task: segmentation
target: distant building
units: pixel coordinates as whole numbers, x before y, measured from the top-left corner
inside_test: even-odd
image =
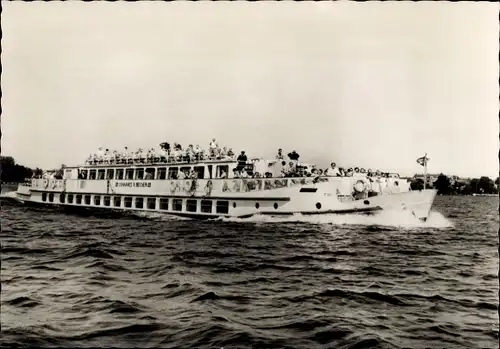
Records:
[[[468,178],[457,178],[455,181],[456,184],[465,185],[470,184],[471,180]]]

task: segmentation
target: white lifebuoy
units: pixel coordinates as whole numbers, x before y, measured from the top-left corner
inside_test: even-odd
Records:
[[[52,185],[52,189],[55,189],[57,184],[57,181],[54,181]]]
[[[49,180],[48,179],[44,179],[43,184],[44,188],[47,189],[49,184]]]
[[[354,185],[353,187],[356,192],[361,193],[365,191],[366,187],[365,182],[361,180],[358,180]]]

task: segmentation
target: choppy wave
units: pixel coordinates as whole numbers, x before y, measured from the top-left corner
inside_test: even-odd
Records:
[[[72,347],[267,348],[490,348],[498,346],[498,202],[495,198],[437,197],[436,207],[425,224],[406,215],[384,214],[371,216],[341,215],[280,217],[258,216],[248,219],[229,219],[198,221],[161,214],[137,214],[111,218],[60,213],[49,210],[3,205],[1,215],[2,334],[0,345],[16,347]]]

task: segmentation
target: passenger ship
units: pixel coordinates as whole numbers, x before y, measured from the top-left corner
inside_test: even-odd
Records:
[[[358,213],[371,213],[383,210],[410,211],[416,218],[426,221],[436,194],[435,190],[412,191],[407,180],[396,178],[387,178],[380,182],[374,182],[372,178],[362,177],[314,177],[310,176],[285,178],[280,175],[282,165],[280,160],[252,159],[246,166],[247,172],[272,173],[271,178],[234,178],[233,171],[239,165],[235,159],[198,161],[167,161],[152,163],[109,163],[87,164],[64,168],[63,179],[31,179],[31,183],[20,184],[15,194],[20,203],[108,210],[159,212],[195,218],[236,217],[245,218],[257,215],[290,215],[297,214],[308,215]],[[195,170],[197,179],[175,179],[178,172]],[[220,178],[222,173],[227,174],[227,178]]]

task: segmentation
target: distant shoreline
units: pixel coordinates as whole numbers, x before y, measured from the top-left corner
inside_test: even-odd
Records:
[[[474,194],[437,194],[440,196],[473,196],[490,197],[497,197],[500,195],[498,194],[478,194],[472,193]]]

